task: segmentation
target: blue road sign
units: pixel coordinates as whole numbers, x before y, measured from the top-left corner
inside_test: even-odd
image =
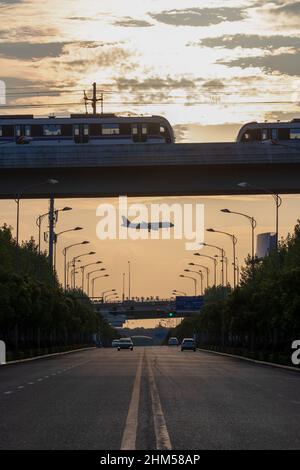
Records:
[[[204,300],[203,296],[176,296],[176,311],[199,311],[203,307],[204,301]]]

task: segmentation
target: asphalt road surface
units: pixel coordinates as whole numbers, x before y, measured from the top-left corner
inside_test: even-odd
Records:
[[[0,449],[84,449],[107,450],[134,449],[151,450],[158,449],[191,450],[214,449],[300,449],[300,377],[299,373],[249,363],[208,353],[183,351],[176,347],[138,347],[133,350],[96,349],[20,364],[0,367]]]

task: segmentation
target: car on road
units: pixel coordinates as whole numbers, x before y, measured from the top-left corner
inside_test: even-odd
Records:
[[[170,337],[168,341],[168,346],[177,346],[179,345],[179,341],[178,341],[177,337]]]
[[[118,339],[114,339],[112,342],[112,344],[111,344],[113,348],[116,347],[118,347],[119,343],[119,340]]]
[[[133,351],[133,343],[131,338],[129,337],[127,338],[121,338],[119,339],[118,350],[119,352],[122,349],[131,349],[129,350]]]
[[[184,338],[181,344],[181,351],[188,350],[193,350],[195,353],[196,349],[196,344],[194,339],[192,338]]]

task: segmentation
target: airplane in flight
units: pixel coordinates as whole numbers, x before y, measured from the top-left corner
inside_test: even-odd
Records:
[[[120,225],[124,227],[136,229],[136,230],[145,229],[149,232],[152,230],[157,230],[161,229],[174,227],[174,224],[171,222],[145,222],[143,221],[139,223],[135,223],[131,222],[124,216],[122,216],[122,221],[124,222]]]

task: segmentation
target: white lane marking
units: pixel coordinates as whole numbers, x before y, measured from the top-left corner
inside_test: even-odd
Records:
[[[42,378],[38,378],[37,381],[40,382],[43,380]]]
[[[4,394],[8,395],[14,392],[10,391],[5,391]]]
[[[27,385],[32,385],[36,382],[28,382]]]
[[[48,379],[50,377],[47,375],[43,377],[45,378],[43,379]]]
[[[171,442],[166,423],[158,391],[156,384],[154,375],[150,360],[147,360],[149,381],[150,389],[150,394],[152,405],[152,410],[154,421],[154,426],[156,441],[156,450],[171,450],[172,448]]]
[[[25,386],[21,385],[16,388],[18,389],[23,389],[24,387]]]
[[[130,403],[127,417],[122,439],[121,446],[121,450],[135,450],[136,446],[136,441],[138,422],[138,418],[140,395],[141,382],[142,370],[142,366],[144,355],[144,350],[141,355],[136,374],[133,389]]]

